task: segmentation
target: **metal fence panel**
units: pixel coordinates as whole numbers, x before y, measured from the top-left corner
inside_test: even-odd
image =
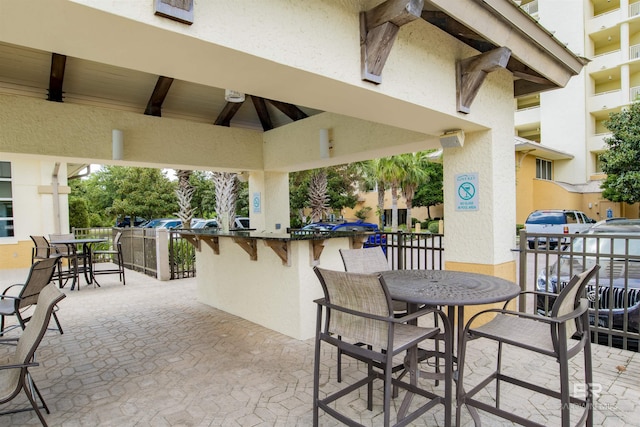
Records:
[[[520,310],[525,312],[528,305],[541,315],[548,314],[556,296],[572,276],[585,270],[595,263],[600,265],[601,269],[595,279],[587,285],[585,293],[590,305],[590,326],[593,342],[638,351],[640,315],[640,237],[636,235],[608,234],[603,233],[591,234],[555,234],[527,233],[524,229],[519,234],[520,244],[519,280],[522,291],[535,291],[550,292],[551,296],[532,298],[520,298]],[[544,245],[548,241],[558,241],[558,246]],[[527,242],[532,240],[533,244]]]

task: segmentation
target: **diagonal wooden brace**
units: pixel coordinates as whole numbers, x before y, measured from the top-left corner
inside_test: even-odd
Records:
[[[381,84],[381,74],[396,37],[399,31],[399,27],[421,17],[424,0],[388,0],[368,11],[360,13],[361,74],[362,79],[377,84]]]
[[[507,66],[511,53],[509,49],[505,47],[500,47],[476,56],[464,59],[457,62],[456,67],[457,105],[457,111],[467,114],[470,112],[470,106],[484,81],[488,73]]]

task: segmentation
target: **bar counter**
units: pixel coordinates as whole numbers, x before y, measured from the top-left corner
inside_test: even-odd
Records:
[[[243,318],[297,339],[308,339],[314,337],[315,325],[315,308],[313,301],[323,295],[320,283],[313,272],[313,266],[320,265],[328,269],[345,270],[338,249],[360,248],[372,233],[366,232],[308,232],[296,229],[288,233],[269,233],[242,230],[229,232],[202,230],[179,230],[181,236],[195,246],[197,271],[196,277],[199,301],[216,308]]]

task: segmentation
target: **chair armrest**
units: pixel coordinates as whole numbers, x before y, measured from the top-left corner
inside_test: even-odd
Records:
[[[430,307],[425,307],[416,311],[412,313],[407,314],[400,317],[395,317],[394,323],[406,323],[413,320],[425,315],[441,311],[437,307],[433,306],[428,306]]]
[[[24,284],[14,284],[9,286],[3,291],[2,296],[5,296],[7,292],[8,291],[12,288],[20,286],[20,287],[24,287]]]
[[[529,294],[545,296],[553,297],[557,297],[558,295],[558,293],[549,292],[537,291],[522,291],[521,290],[520,295]]]
[[[16,345],[11,343],[17,343],[19,339],[20,338],[16,337],[14,338],[0,338],[0,344],[3,344]]]
[[[327,302],[325,298],[324,298],[313,301],[319,305],[338,311],[354,315],[360,317],[383,321],[388,322],[396,320],[392,313],[391,316],[381,316],[359,311],[346,308],[341,306],[337,306],[333,304]]]
[[[584,297],[581,301],[580,306],[571,312],[561,317],[557,317],[543,316],[536,314],[523,313],[511,310],[499,309],[489,309],[481,311],[470,318],[466,325],[465,330],[469,329],[473,321],[478,317],[484,314],[491,313],[510,315],[550,324],[551,325],[564,323],[578,317],[588,309],[588,303]]]
[[[15,301],[16,301],[23,299],[17,296],[5,295],[4,295],[0,295],[0,299],[11,299]]]
[[[31,362],[31,363],[20,364],[0,365],[0,370],[9,369],[20,369],[30,367],[34,367],[39,366],[39,363],[35,362]]]

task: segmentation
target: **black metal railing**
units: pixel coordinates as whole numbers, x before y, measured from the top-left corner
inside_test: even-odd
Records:
[[[555,234],[527,233],[523,229],[519,236],[520,241],[519,282],[522,290],[536,290],[556,294],[560,292],[573,275],[580,273],[594,264],[602,266],[595,279],[588,284],[585,292],[590,304],[590,326],[594,342],[611,346],[638,351],[640,316],[640,235],[598,233],[594,234]],[[520,309],[524,311],[527,305],[534,304],[535,310],[541,314],[548,314],[555,299],[554,297],[542,297],[527,299],[521,296]],[[546,242],[559,242],[556,246]]]
[[[196,262],[195,247],[186,240],[181,237],[181,234],[175,231],[169,231],[169,253],[170,275],[171,280],[191,277],[195,277],[196,273]]]

